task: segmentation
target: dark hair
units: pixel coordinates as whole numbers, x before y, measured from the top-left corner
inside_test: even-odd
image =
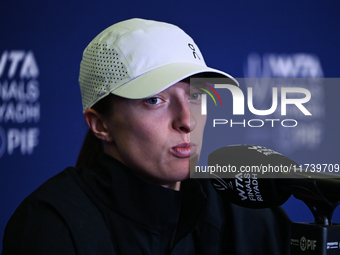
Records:
[[[102,141],[94,135],[91,129],[89,129],[86,135],[79,153],[76,164],[76,168],[84,168],[92,165],[97,158],[99,154],[103,152],[103,148]],[[113,94],[109,94],[109,95],[105,97],[98,102],[94,106],[90,107],[105,117],[111,113],[113,107],[112,100],[114,96]]]

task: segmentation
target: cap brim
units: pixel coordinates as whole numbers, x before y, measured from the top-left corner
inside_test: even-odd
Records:
[[[191,76],[202,73],[214,73],[225,77],[230,79],[232,84],[238,86],[237,80],[228,74],[224,72],[211,68],[204,66],[191,63],[170,63],[156,68],[141,75],[135,78],[115,89],[111,93],[119,96],[131,99],[140,99],[149,97],[154,95],[164,90],[182,80]]]

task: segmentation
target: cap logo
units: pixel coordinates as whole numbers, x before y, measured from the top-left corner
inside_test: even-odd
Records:
[[[200,58],[198,54],[196,53],[194,45],[193,45],[189,43],[188,45],[189,47],[193,52],[193,54],[194,58],[198,58],[200,61]]]

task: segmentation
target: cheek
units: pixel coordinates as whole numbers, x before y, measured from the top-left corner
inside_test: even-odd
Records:
[[[156,124],[147,124],[145,123],[141,125],[127,125],[124,130],[121,130],[120,135],[115,145],[119,156],[130,169],[133,169],[143,175],[147,175],[156,176],[158,171],[165,162],[167,153],[167,137],[163,128]]]
[[[198,155],[200,154],[202,146],[204,130],[206,122],[206,116],[204,115],[198,115],[198,119],[196,119],[197,124],[196,125],[195,129],[190,133],[190,140],[197,145],[198,150],[197,151]]]
[[[199,115],[198,118],[198,123],[201,128],[204,129],[206,123],[207,117],[206,115]]]
[[[194,131],[193,129],[193,133],[197,136],[202,136],[204,131],[204,130],[206,123],[207,117],[208,116],[199,114],[195,116],[194,117],[196,121],[196,125]]]
[[[164,143],[165,133],[166,133],[165,126],[165,120],[152,118],[149,116],[142,117],[142,116],[135,117],[131,116],[128,118],[118,118],[112,123],[112,127],[111,131],[114,142],[117,147],[118,151],[123,154],[130,153],[138,154],[134,156],[136,156],[145,154],[148,151],[159,148]]]

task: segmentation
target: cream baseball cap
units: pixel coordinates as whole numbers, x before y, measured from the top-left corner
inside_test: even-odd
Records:
[[[103,31],[93,39],[83,52],[83,58],[80,65],[80,71],[79,80],[82,98],[83,108],[83,113],[97,102],[111,93],[123,97],[131,99],[137,99],[146,98],[156,94],[178,82],[193,75],[201,73],[214,73],[231,79],[231,83],[238,85],[238,82],[233,77],[226,73],[206,66],[202,55],[198,47],[190,36],[177,26],[162,22],[135,18],[114,24]]]

